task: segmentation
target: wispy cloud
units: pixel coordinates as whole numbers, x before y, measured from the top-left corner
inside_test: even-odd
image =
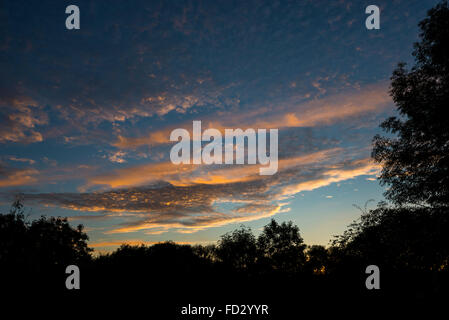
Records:
[[[181,173],[172,170],[174,165],[164,164],[123,169],[115,172],[112,179],[107,180],[106,176],[90,181],[111,186],[122,186],[128,183],[144,182],[141,178],[145,172],[153,177],[144,181],[160,181],[163,177],[176,176],[178,186],[165,182],[156,183],[150,186],[130,187],[107,191],[75,194],[60,193],[40,194],[27,194],[25,199],[37,201],[46,205],[54,205],[73,210],[102,213],[91,217],[97,219],[126,218],[127,222],[122,222],[105,233],[124,233],[142,231],[152,234],[173,230],[183,233],[189,233],[233,223],[247,222],[271,216],[289,210],[285,201],[292,196],[300,192],[313,190],[360,176],[376,174],[378,169],[369,159],[339,162],[335,163],[339,149],[325,151],[285,160],[278,174],[272,177],[248,179],[251,175],[223,181],[219,179],[213,181],[205,179],[216,176],[212,173],[208,173],[202,179],[199,174],[195,179],[189,176],[194,174],[194,170],[186,170]],[[229,173],[239,169],[230,168]],[[231,209],[226,208],[225,204],[231,205]],[[199,181],[209,181],[208,185]],[[315,162],[321,159],[320,166]],[[229,176],[223,171],[222,176]],[[81,220],[87,216],[80,216]]]
[[[204,116],[202,120],[204,128],[215,128],[223,132],[225,128],[265,128],[312,127],[330,125],[351,118],[363,116],[370,113],[378,113],[384,111],[392,102],[388,92],[386,83],[381,83],[368,86],[358,90],[338,94],[314,100],[304,101],[304,96],[293,96],[284,101],[279,101],[274,105],[237,112],[232,112],[221,114],[220,119],[216,121],[216,117]],[[169,143],[170,132],[179,126],[191,132],[191,122],[165,128],[137,137],[126,137],[120,134],[112,145],[124,149],[134,149],[143,145],[151,146]]]
[[[48,119],[47,114],[43,112],[36,102],[30,98],[17,95],[13,95],[6,98],[0,96],[0,143],[10,142],[19,143],[30,143],[43,141],[43,135],[35,128],[38,126],[44,125],[48,123]]]
[[[21,169],[17,168],[9,167],[5,166],[0,163],[0,187],[11,187],[16,186],[31,185],[36,183],[37,179],[36,176],[40,173],[36,169],[30,168]]]
[[[32,159],[16,157],[15,156],[12,156],[8,157],[8,160],[12,161],[17,162],[27,163],[31,165],[35,164],[36,161]]]
[[[108,158],[111,162],[118,163],[125,163],[126,161],[124,157],[128,154],[127,153],[122,151],[117,151],[110,155]]]
[[[374,175],[378,173],[380,169],[379,165],[374,163],[371,159],[364,159],[362,160],[352,161],[348,167],[346,163],[337,164],[332,168],[323,170],[317,178],[312,179],[287,186],[283,188],[282,195],[292,195],[304,191],[311,191],[331,184],[332,183],[344,181],[358,176],[369,175]]]

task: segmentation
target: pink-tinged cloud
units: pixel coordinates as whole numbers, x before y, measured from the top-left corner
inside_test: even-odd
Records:
[[[12,98],[4,99],[0,98],[0,119],[2,122],[0,129],[0,143],[12,142],[15,143],[30,143],[43,141],[43,136],[35,127],[44,125],[48,123],[48,115],[42,111],[35,101],[28,97],[17,96]],[[1,114],[5,112],[5,116]]]
[[[347,180],[360,176],[367,175],[376,175],[380,170],[380,166],[374,163],[372,159],[368,158],[368,159],[359,160],[353,162],[350,168],[345,167],[344,164],[337,165],[333,168],[328,169],[323,172],[319,178],[313,179],[284,187],[281,193],[282,196],[288,196],[296,194],[303,191],[310,191],[330,185],[330,184]]]
[[[87,185],[84,187],[88,187],[98,185],[104,185],[113,188],[119,188],[145,185],[164,180],[165,181],[174,183],[183,181],[184,177],[188,176],[196,167],[192,165],[175,165],[170,162],[163,163],[159,163],[142,165],[120,169],[115,170],[112,172],[96,176],[89,178]]]
[[[175,170],[176,166],[167,163],[150,166],[142,166],[117,170],[109,174],[91,179],[90,183],[112,186],[128,186],[107,191],[75,194],[26,194],[26,200],[37,201],[43,204],[81,211],[98,212],[100,215],[92,215],[92,219],[105,219],[122,221],[105,232],[113,233],[143,232],[149,234],[159,234],[170,230],[182,233],[190,233],[209,228],[222,226],[232,223],[242,223],[272,216],[290,209],[285,200],[300,192],[314,190],[338,182],[365,175],[375,175],[379,168],[369,159],[364,159],[349,161],[339,161],[339,154],[344,151],[337,149],[331,149],[283,160],[278,174],[268,177],[253,175],[248,168],[230,167],[228,173],[222,168],[220,174],[205,173],[201,179],[201,173],[185,168],[179,172]],[[161,182],[151,185],[138,187],[134,185],[150,181],[156,181],[165,176],[171,176],[179,185]],[[210,183],[198,183],[199,179]],[[227,203],[232,209],[225,209]],[[227,176],[227,183],[222,180]]]
[[[292,97],[275,105],[239,112],[225,113],[220,116],[220,120],[209,116],[202,119],[203,129],[210,128],[219,129],[223,134],[225,128],[268,128],[311,127],[330,125],[350,118],[357,117],[372,113],[382,112],[391,105],[392,101],[385,83],[374,84],[364,88],[315,100],[304,102],[303,97]],[[150,146],[169,143],[170,132],[177,127],[183,128],[191,132],[192,123],[185,123],[161,129],[139,137],[126,137],[120,134],[111,145],[123,149],[134,149],[145,145]]]
[[[30,168],[22,169],[6,167],[0,165],[0,187],[10,187],[27,185],[31,185],[36,183],[37,179],[36,176],[40,173],[36,169]]]
[[[278,106],[273,106],[269,109],[276,111],[268,116],[265,112],[261,113],[259,120],[252,115],[248,119],[244,114],[232,120],[238,121],[240,125],[258,128],[273,128],[296,127],[313,127],[333,124],[346,119],[372,113],[382,112],[391,105],[392,101],[388,93],[388,86],[384,83],[371,85],[359,90],[338,94],[323,98],[306,102],[303,102],[302,97],[292,98],[284,102],[280,102]],[[223,125],[232,125],[231,121]]]
[[[245,182],[263,179],[259,172],[260,165],[229,165],[215,166],[182,165],[177,165],[167,162],[129,167],[115,170],[111,172],[88,178],[88,182],[83,189],[97,185],[103,185],[112,188],[117,188],[141,186],[163,180],[177,186],[185,186],[197,184],[219,184]],[[279,160],[279,170],[287,170],[288,168],[297,167],[314,164],[323,163],[327,161],[343,151],[341,148],[333,148],[303,155]]]

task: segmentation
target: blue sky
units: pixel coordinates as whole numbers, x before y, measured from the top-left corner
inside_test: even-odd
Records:
[[[399,61],[411,62],[413,43],[418,40],[418,23],[438,1],[203,1],[79,1],[72,3],[45,1],[33,2],[3,1],[0,10],[0,199],[2,212],[6,212],[15,194],[22,193],[31,218],[43,215],[67,216],[73,224],[84,224],[90,237],[90,245],[99,250],[111,250],[121,243],[151,243],[166,240],[190,243],[209,243],[243,223],[257,232],[273,217],[279,221],[292,220],[299,226],[307,244],[325,244],[361,214],[352,204],[363,206],[368,199],[383,200],[383,189],[375,178],[379,168],[370,159],[372,137],[379,132],[378,124],[395,111],[388,93],[389,77]],[[192,165],[176,166],[170,162],[170,132],[175,128],[192,129],[192,120],[201,120],[205,128],[279,128],[279,172],[273,176],[259,176],[255,165]],[[65,6],[78,4],[81,15],[81,30],[66,30]],[[380,30],[367,30],[365,9],[370,3],[380,6]]]

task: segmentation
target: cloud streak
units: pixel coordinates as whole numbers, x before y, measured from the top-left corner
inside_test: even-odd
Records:
[[[352,118],[361,116],[371,113],[378,113],[384,111],[392,102],[387,89],[386,83],[378,83],[364,88],[305,102],[302,96],[291,97],[274,105],[238,112],[224,113],[217,122],[216,117],[205,116],[202,120],[205,128],[214,128],[224,132],[224,128],[290,128],[326,126]],[[191,132],[192,122],[157,130],[139,137],[126,137],[120,134],[112,145],[122,149],[134,149],[145,145],[150,146],[169,143],[170,132],[177,127],[182,127]]]
[[[96,183],[113,185],[124,185],[123,179],[129,175],[128,183],[145,182],[134,177],[142,177],[143,173],[152,174],[153,178],[144,181],[159,181],[149,186],[131,187],[88,193],[70,193],[27,194],[25,199],[39,202],[44,205],[57,206],[72,210],[101,213],[98,215],[91,215],[92,219],[126,219],[105,232],[110,234],[135,232],[139,231],[150,234],[158,234],[171,230],[183,233],[189,233],[233,223],[242,223],[272,216],[289,210],[285,201],[299,192],[310,191],[338,182],[365,175],[372,176],[378,172],[378,168],[370,159],[336,162],[339,149],[331,149],[284,160],[277,175],[261,178],[256,173],[253,180],[250,172],[246,176],[239,173],[240,179],[229,178],[234,170],[242,170],[233,168],[225,169],[221,168],[220,176],[228,177],[226,181],[216,178],[217,174],[207,172],[202,178],[199,174],[195,178],[189,177],[195,171],[186,171],[181,174],[177,171],[168,172],[168,164],[123,169],[119,173],[115,172],[111,180],[106,180],[105,176],[93,179]],[[161,176],[177,176],[177,185],[160,181]],[[80,220],[90,216],[78,216]],[[316,161],[321,159],[320,166]],[[204,180],[210,183],[199,183]],[[137,170],[131,174],[132,169]],[[243,167],[243,171],[249,170]]]
[[[12,187],[35,184],[38,181],[36,176],[39,174],[39,171],[33,168],[15,168],[6,166],[0,163],[0,188],[7,187]]]

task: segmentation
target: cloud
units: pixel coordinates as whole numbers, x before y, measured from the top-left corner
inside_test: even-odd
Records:
[[[364,159],[338,164],[329,169],[328,167],[318,175],[320,176],[284,187],[281,193],[283,196],[293,195],[303,191],[311,191],[332,184],[332,183],[344,181],[358,176],[369,175],[375,175],[380,171],[380,165],[373,163],[372,159],[368,158],[369,159]]]
[[[35,169],[31,168],[21,169],[3,166],[0,162],[0,187],[7,187],[27,185],[31,185],[37,182],[36,176],[39,172]]]
[[[112,188],[118,188],[139,186],[164,180],[176,186],[184,186],[198,184],[218,184],[244,182],[259,180],[263,178],[259,173],[259,169],[262,165],[218,165],[212,166],[184,165],[176,165],[170,162],[157,163],[141,165],[118,169],[108,173],[89,177],[87,182],[83,189],[98,185],[103,185]],[[299,167],[318,163],[323,164],[344,151],[340,147],[320,151],[279,160],[278,164],[279,170],[285,170],[294,167]]]
[[[247,215],[242,213],[238,215],[219,212],[213,203],[219,199],[241,199],[246,201],[263,200],[263,194],[266,189],[262,184],[249,186],[245,185],[232,184],[212,186],[208,185],[197,185],[185,187],[177,187],[167,184],[162,186],[157,186],[115,190],[104,192],[72,194],[63,193],[31,194],[25,195],[25,199],[31,201],[35,200],[44,205],[54,205],[73,210],[96,212],[103,212],[107,218],[119,217],[132,218],[137,220],[109,231],[109,233],[120,233],[144,230],[151,232],[166,231],[173,228],[181,232],[193,232],[210,227],[222,225],[233,222],[241,222],[275,214],[277,209],[268,205],[269,211],[260,211],[256,214]],[[102,216],[93,216],[98,219]]]
[[[164,180],[170,182],[176,183],[177,182],[183,181],[183,177],[187,177],[187,175],[193,171],[196,167],[192,165],[175,165],[170,162],[161,163],[148,164],[118,169],[106,174],[99,175],[89,178],[85,188],[97,185],[104,185],[113,188],[119,188],[144,185]]]
[[[0,98],[0,143],[12,142],[15,143],[30,143],[43,141],[43,136],[35,127],[44,125],[48,123],[48,119],[47,114],[42,111],[35,101],[27,97],[13,96],[15,97]]]
[[[204,94],[199,95],[189,94],[178,96],[180,95],[169,95],[165,92],[158,96],[151,96],[142,98],[141,103],[143,105],[149,105],[154,106],[156,110],[155,113],[160,116],[163,116],[170,112],[174,110],[175,111],[182,114],[186,112],[187,110],[196,106],[200,107],[205,105],[209,103],[216,103],[217,99],[213,99],[209,96]]]
[[[169,141],[170,133],[173,129],[168,129],[161,130],[151,133],[146,136],[140,137],[125,137],[119,134],[116,141],[111,144],[117,148],[126,149],[134,149],[144,145],[152,146],[160,144],[168,143]]]
[[[8,156],[8,160],[18,162],[29,163],[27,164],[33,165],[35,162],[36,161],[31,159],[25,158],[20,158],[13,156],[9,157]]]
[[[249,118],[244,115],[240,116],[238,121],[245,126],[251,126],[257,128],[274,128],[297,127],[311,127],[329,125],[349,118],[382,111],[391,104],[392,100],[388,93],[388,89],[386,83],[380,83],[367,86],[359,90],[352,90],[315,100],[304,102],[302,97],[292,97],[283,102],[280,102],[278,106],[271,106],[270,110],[276,111],[268,116],[263,109],[264,118],[260,119],[255,119],[253,114]],[[229,125],[233,122],[229,120]]]
[[[216,116],[204,116],[202,120],[203,129],[214,128],[224,132],[224,128],[286,128],[313,127],[326,126],[352,118],[363,116],[367,114],[383,112],[392,102],[386,83],[382,83],[367,86],[362,89],[357,89],[318,99],[305,102],[303,96],[294,96],[268,106],[241,111],[221,114],[218,121]],[[146,145],[152,146],[170,143],[169,138],[172,130],[179,127],[191,131],[192,123],[188,122],[164,128],[139,137],[126,137],[118,134],[116,141],[111,143],[113,146],[124,149],[134,149]]]
[[[63,193],[29,194],[25,195],[26,200],[37,201],[44,205],[57,206],[72,210],[101,213],[97,215],[78,216],[79,219],[119,219],[117,223],[104,233],[126,233],[142,231],[152,235],[172,230],[182,233],[189,233],[233,223],[240,223],[272,216],[289,210],[284,201],[298,192],[309,191],[363,175],[375,175],[379,168],[368,159],[335,162],[342,151],[337,149],[331,149],[285,160],[278,174],[268,177],[248,179],[252,175],[244,176],[239,179],[216,180],[198,184],[198,180],[207,181],[206,177],[216,177],[213,173],[202,178],[199,174],[196,178],[188,176],[198,174],[192,170],[179,171],[173,170],[173,165],[161,164],[116,170],[111,175],[94,178],[91,183],[107,184],[112,187],[130,184],[124,188],[88,193]],[[156,181],[171,176],[179,185]],[[129,185],[143,182],[153,181],[153,185],[134,187]],[[229,172],[243,170],[242,168],[229,168]],[[226,176],[225,169],[219,169],[224,171],[221,175]],[[150,177],[145,177],[145,171]],[[320,164],[315,161],[321,159]]]
[[[123,158],[128,154],[125,152],[121,151],[117,151],[108,157],[108,158],[111,162],[118,163],[124,163],[127,161]]]

